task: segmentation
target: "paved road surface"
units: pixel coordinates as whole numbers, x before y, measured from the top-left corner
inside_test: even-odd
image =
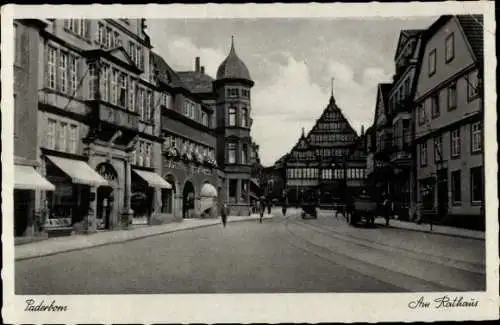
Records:
[[[212,227],[183,231],[122,243],[16,262],[15,294],[91,294],[198,293],[341,292],[383,292],[485,290],[484,262],[484,241],[415,232],[382,227],[371,228],[349,227],[340,216],[337,220],[329,213],[322,213],[317,220],[301,220],[294,211],[285,218],[279,216],[276,209],[276,217],[261,224],[254,221],[229,224],[226,228]]]

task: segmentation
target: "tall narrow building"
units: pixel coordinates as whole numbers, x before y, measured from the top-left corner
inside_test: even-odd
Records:
[[[218,69],[214,89],[216,94],[217,136],[217,162],[224,170],[226,177],[223,189],[223,196],[228,205],[230,215],[250,215],[250,198],[251,162],[249,158],[252,143],[250,132],[252,121],[250,117],[251,109],[251,89],[254,83],[245,64],[237,55],[234,44],[234,39],[232,39],[230,52]]]

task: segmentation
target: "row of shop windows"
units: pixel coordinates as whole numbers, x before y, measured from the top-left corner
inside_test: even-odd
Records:
[[[345,130],[346,128],[346,123],[344,122],[330,122],[328,123],[322,122],[317,124],[318,129],[323,130]]]
[[[481,122],[470,124],[471,144],[471,153],[479,153],[482,149],[482,126]],[[461,156],[462,141],[460,128],[450,131],[450,154],[451,158],[456,159]],[[434,161],[438,162],[448,159],[444,157],[443,144],[443,133],[433,139],[434,151]],[[428,162],[428,157],[427,140],[419,145],[419,152],[420,166],[426,166]]]
[[[340,133],[331,133],[327,134],[312,134],[311,137],[312,142],[316,144],[322,144],[336,142],[340,141],[341,142],[351,142],[355,140],[354,136],[350,134]]]
[[[337,179],[341,180],[347,177],[347,179],[366,179],[366,173],[365,169],[359,168],[349,168],[345,169],[321,169],[321,179]],[[319,170],[316,168],[288,168],[287,171],[287,177],[290,179],[317,179],[319,176]]]
[[[463,204],[463,199],[462,195],[465,188],[470,190],[470,203],[473,205],[481,205],[484,201],[484,172],[483,167],[475,167],[469,169],[470,173],[470,176],[468,180],[469,184],[464,184],[468,181],[462,177],[462,170],[456,170],[451,172],[449,185],[451,196],[451,202],[454,206]],[[436,188],[436,183],[435,178],[427,178],[419,181],[419,188],[422,202],[426,208],[430,208],[434,207],[434,195]]]

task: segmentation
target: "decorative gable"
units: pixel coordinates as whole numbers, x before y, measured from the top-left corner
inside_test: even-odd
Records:
[[[127,65],[136,67],[135,63],[132,60],[128,54],[122,46],[121,46],[111,50],[110,49],[108,53],[116,59]]]

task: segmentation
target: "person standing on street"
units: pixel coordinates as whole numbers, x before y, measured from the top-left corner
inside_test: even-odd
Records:
[[[386,226],[390,225],[389,224],[390,217],[392,208],[392,204],[387,194],[385,193],[383,193],[383,201],[382,205],[385,221],[386,219]]]
[[[221,207],[221,212],[220,210],[222,222],[224,228],[226,227],[227,219],[227,207],[226,203],[223,203]]]
[[[267,203],[267,207],[268,215],[272,214],[271,213],[272,204],[272,200],[269,198],[268,197]]]
[[[260,215],[259,222],[262,223],[263,217],[265,210],[265,199],[262,197],[261,196],[260,202],[259,211]]]

